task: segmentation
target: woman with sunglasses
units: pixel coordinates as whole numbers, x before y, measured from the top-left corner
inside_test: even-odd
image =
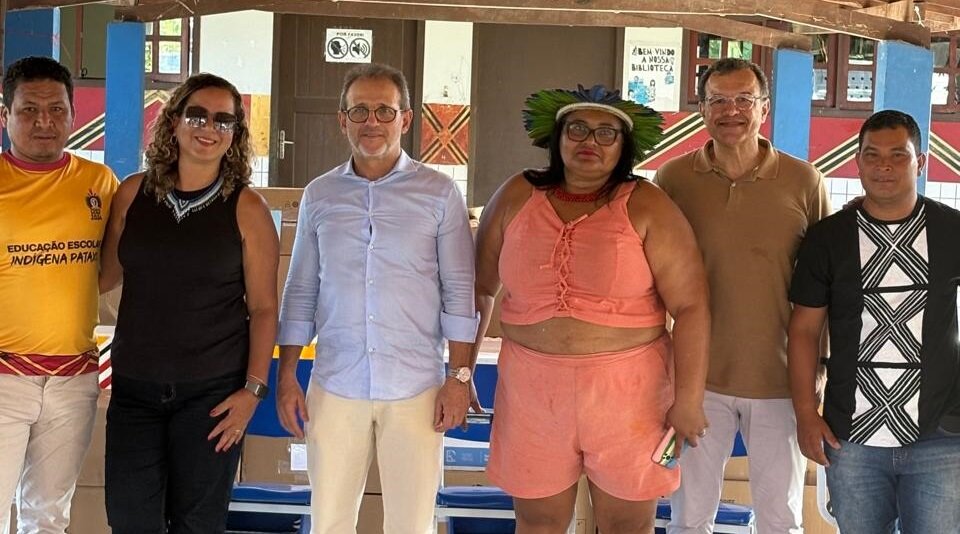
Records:
[[[633,166],[661,139],[661,116],[648,108],[620,98],[618,93],[597,85],[591,89],[541,91],[528,98],[524,124],[535,145],[549,150],[549,166],[525,171],[505,181],[483,211],[478,232],[477,273],[478,300],[484,317],[489,316],[492,298],[504,286],[500,320],[503,332],[488,477],[514,497],[518,532],[565,532],[573,516],[578,479],[585,472],[600,532],[654,533],[656,498],[673,492],[679,485],[679,472],[659,464],[651,457],[671,426],[679,443],[695,445],[707,426],[702,407],[706,372],[709,317],[704,269],[691,229],[677,207],[655,186],[631,173]],[[668,312],[674,319],[673,340],[664,327]]]
[[[245,428],[259,402],[267,393],[266,380],[276,336],[278,236],[264,198],[250,189],[250,136],[240,95],[231,83],[212,74],[197,74],[175,89],[153,125],[146,170],[123,180],[113,205],[103,248],[101,291],[124,282],[112,352],[112,395],[107,414],[106,459],[106,495],[108,519],[114,533],[224,533],[227,509]]]

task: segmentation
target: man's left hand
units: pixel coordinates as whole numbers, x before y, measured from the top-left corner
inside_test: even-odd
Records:
[[[437,394],[435,406],[434,427],[436,432],[444,432],[458,426],[465,426],[465,419],[468,408],[473,408],[475,413],[482,413],[482,408],[479,402],[474,384],[472,380],[462,383],[454,379],[447,379]]]

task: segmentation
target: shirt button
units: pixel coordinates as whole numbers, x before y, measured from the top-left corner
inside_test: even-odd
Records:
[[[369,353],[374,353],[376,349],[374,347],[370,347],[368,350]]]
[[[369,314],[371,315],[368,315],[368,319],[371,320],[375,319],[373,314]]]
[[[375,249],[373,244],[369,244],[371,245],[368,245],[368,249],[371,250]]]
[[[372,285],[374,282],[373,278],[368,280],[368,285]]]

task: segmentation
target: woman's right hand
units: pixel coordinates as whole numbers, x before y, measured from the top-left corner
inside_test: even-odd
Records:
[[[679,445],[684,440],[693,447],[698,446],[699,439],[705,436],[709,425],[702,407],[702,403],[690,402],[678,400],[669,409],[666,416],[667,424],[675,429]],[[682,447],[678,447],[677,456],[679,457]]]

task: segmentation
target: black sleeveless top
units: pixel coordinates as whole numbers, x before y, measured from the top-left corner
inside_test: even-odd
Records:
[[[123,377],[160,382],[186,382],[245,372],[248,358],[249,336],[242,255],[242,242],[237,220],[237,202],[243,186],[238,186],[226,199],[221,195],[222,178],[206,189],[195,192],[171,192],[161,203],[141,188],[127,211],[125,226],[119,242],[118,252],[123,271],[122,293],[111,357],[113,373]]]

